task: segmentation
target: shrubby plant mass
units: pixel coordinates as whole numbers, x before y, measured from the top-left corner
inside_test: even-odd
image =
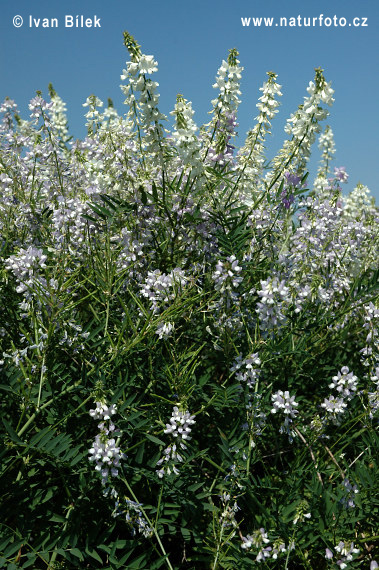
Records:
[[[12,99],[2,102],[0,171],[1,293],[1,482],[0,565],[4,568],[198,569],[293,568],[378,568],[378,407],[379,399],[378,210],[364,185],[360,184],[345,198],[340,187],[348,178],[345,168],[330,166],[335,152],[332,129],[323,126],[334,92],[319,68],[303,102],[287,121],[285,142],[279,153],[268,162],[264,149],[281,96],[276,74],[269,72],[261,90],[255,124],[238,150],[235,145],[242,68],[234,48],[218,70],[209,122],[198,130],[190,102],[178,94],[170,131],[159,108],[158,84],[152,79],[158,64],[127,32],[123,37],[131,58],[121,76],[127,114],[119,117],[110,100],[107,109],[94,94],[85,102],[88,137],[75,141],[69,136],[64,104],[51,85],[49,101],[39,93],[30,101],[30,119],[22,120]],[[322,158],[315,182],[308,184],[307,161],[318,133]]]

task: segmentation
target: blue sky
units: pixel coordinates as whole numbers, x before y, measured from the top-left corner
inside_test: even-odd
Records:
[[[230,48],[237,47],[244,70],[242,82],[242,101],[238,118],[241,143],[257,112],[255,105],[267,70],[276,72],[283,91],[280,111],[273,123],[273,136],[268,147],[268,159],[273,156],[283,142],[285,121],[302,101],[309,81],[313,79],[315,67],[322,67],[335,90],[335,101],[328,121],[334,132],[337,151],[334,165],[345,165],[350,177],[344,191],[350,191],[358,181],[368,185],[379,204],[379,104],[379,2],[375,0],[360,2],[356,0],[268,0],[264,1],[250,0],[192,0],[186,3],[170,0],[101,0],[37,0],[16,0],[9,2],[2,1],[0,8],[0,101],[9,96],[17,102],[24,117],[28,114],[27,103],[39,89],[46,95],[49,81],[67,104],[71,133],[76,137],[83,137],[86,133],[83,103],[89,94],[94,93],[104,101],[111,97],[119,113],[123,113],[123,96],[120,91],[120,75],[128,57],[122,41],[122,30],[128,30],[141,45],[144,53],[155,55],[160,67],[156,78],[160,85],[161,109],[167,115],[174,106],[177,92],[193,102],[196,123],[207,122],[210,102],[216,93],[212,86],[218,68]],[[346,18],[346,27],[288,27],[242,27],[241,17],[282,17],[309,17],[318,19],[322,13],[324,18]],[[64,28],[65,15],[100,18],[101,28]],[[58,18],[58,28],[29,28],[29,15],[36,19]],[[310,167],[311,178],[315,174],[319,152],[315,145]],[[11,20],[17,15],[24,17],[23,27],[15,28]],[[365,27],[348,26],[357,17]]]

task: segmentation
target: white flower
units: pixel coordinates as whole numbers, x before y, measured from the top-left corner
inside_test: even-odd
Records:
[[[332,378],[333,382],[328,386],[335,389],[344,398],[350,400],[354,396],[357,389],[358,378],[352,373],[354,372],[349,372],[349,367],[343,366],[338,374]]]
[[[139,61],[138,62],[138,66],[140,73],[145,74],[151,74],[157,71],[158,71],[158,66],[157,61],[154,60],[154,56],[150,55],[146,55],[142,54]]]
[[[117,409],[115,404],[110,405],[112,406],[107,406],[105,403],[101,402],[96,402],[96,408],[89,411],[89,414],[95,419],[101,419],[108,420],[116,413]]]
[[[160,323],[157,328],[156,333],[159,337],[159,339],[165,338],[163,339],[165,339],[171,336],[172,332],[174,329],[174,324],[169,322],[167,323]]]
[[[281,389],[271,396],[274,407],[271,409],[271,413],[276,413],[280,410],[284,410],[282,412],[292,418],[296,417],[298,411],[294,408],[298,406],[298,404],[295,400],[295,396],[290,396],[288,391],[283,392]]]
[[[163,433],[171,434],[177,440],[174,444],[167,447],[163,452],[163,457],[158,460],[157,465],[164,464],[161,469],[156,471],[159,478],[163,478],[165,474],[170,475],[172,470],[177,475],[179,472],[175,465],[175,462],[183,462],[183,458],[177,451],[178,446],[184,450],[188,448],[187,447],[184,442],[191,439],[189,435],[191,431],[190,426],[195,424],[195,415],[190,415],[188,411],[183,411],[179,410],[178,406],[174,406],[170,420],[170,423],[166,424],[166,428]]]
[[[329,398],[325,398],[323,403],[321,405],[328,413],[335,414],[342,414],[347,406],[347,405],[343,399],[344,398],[336,398],[332,396],[329,396]]]

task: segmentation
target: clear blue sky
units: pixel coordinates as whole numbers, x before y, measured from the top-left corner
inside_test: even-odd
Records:
[[[167,115],[175,104],[176,93],[180,93],[193,102],[196,123],[200,124],[208,120],[210,101],[216,93],[212,86],[217,69],[232,47],[239,49],[241,65],[245,67],[242,82],[242,102],[238,116],[240,140],[252,125],[257,112],[255,106],[266,71],[276,71],[283,93],[280,111],[273,123],[273,135],[269,150],[269,159],[280,148],[285,135],[283,129],[286,119],[302,101],[309,81],[314,78],[314,67],[322,67],[335,90],[335,102],[328,121],[334,132],[337,150],[335,166],[345,165],[350,177],[345,193],[359,181],[367,185],[379,204],[379,0],[373,0],[265,0],[220,0],[214,1],[132,0],[16,0],[9,2],[3,0],[0,5],[0,100],[8,95],[16,101],[25,117],[28,103],[38,89],[47,95],[47,86],[50,81],[67,104],[71,132],[76,138],[85,136],[83,103],[92,92],[105,101],[111,96],[119,113],[123,113],[120,75],[128,57],[122,41],[122,30],[128,30],[141,45],[144,53],[155,55],[159,65],[158,81],[160,85],[161,109]],[[346,27],[279,27],[242,27],[241,17],[298,17],[319,18],[321,13],[325,17],[346,18]],[[64,16],[82,14],[87,18],[97,16],[101,22],[101,29],[64,28]],[[35,18],[58,18],[59,29],[29,28],[29,15]],[[319,153],[315,148],[310,170],[313,179]],[[356,18],[367,18],[365,27],[348,26]],[[24,18],[23,27],[15,28],[12,21],[17,14]]]

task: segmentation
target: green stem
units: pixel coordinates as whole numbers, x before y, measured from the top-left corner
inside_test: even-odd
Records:
[[[37,404],[37,411],[39,411],[40,405],[41,395],[43,382],[44,374],[45,355],[44,354],[42,362],[40,378],[39,389]]]
[[[55,398],[52,398],[46,402],[34,413],[32,414],[28,420],[24,425],[19,431],[17,434],[19,438],[23,433],[24,433],[29,426],[34,421],[37,416],[42,410],[46,408],[54,402]],[[67,393],[71,391],[80,384],[80,380],[74,384],[70,386],[65,390],[60,393],[60,397]]]
[[[212,570],[217,570],[218,560],[220,553],[222,541],[224,528],[222,524],[219,537],[217,545],[217,549],[216,554],[212,568]]]
[[[291,550],[291,545],[292,545],[295,534],[295,530],[297,529],[294,529],[291,539],[288,545],[287,552],[287,554],[285,566],[284,570],[287,570],[288,566],[289,559]]]
[[[156,518],[154,526],[155,530],[157,529],[158,520],[159,518],[159,514],[161,502],[163,491],[163,484],[161,487],[159,496],[158,500],[157,511]]]
[[[129,493],[130,493],[134,500],[138,504],[141,511],[153,532],[155,536],[163,554],[166,558],[166,562],[170,570],[174,570],[171,564],[167,554],[156,529],[152,524],[142,505],[141,505],[125,477],[122,479],[128,489]]]

